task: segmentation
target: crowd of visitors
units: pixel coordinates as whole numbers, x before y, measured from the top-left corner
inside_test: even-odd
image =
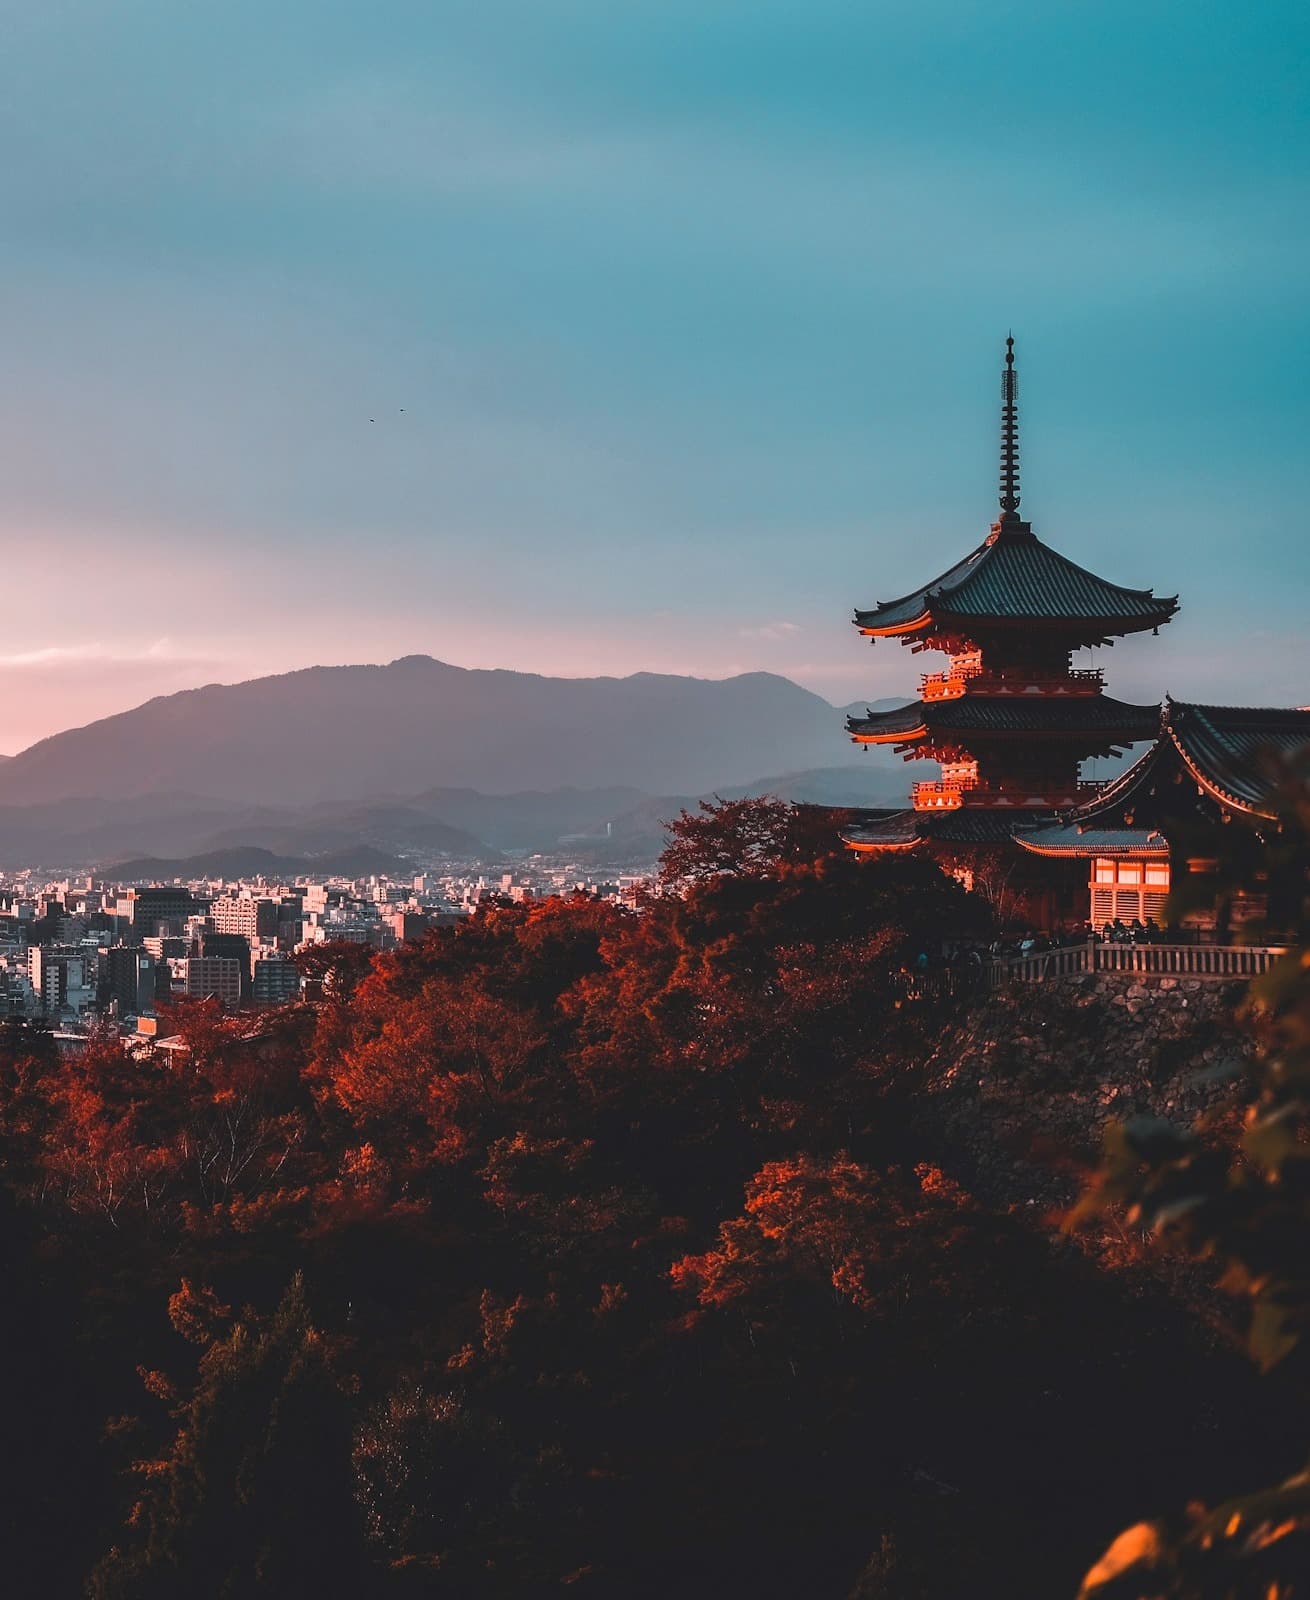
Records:
[[[1090,943],[1141,945],[1165,942],[1178,936],[1161,928],[1154,918],[1109,921],[1099,928],[1089,921],[1074,929],[1058,934],[1030,932],[990,941],[949,941],[936,951],[922,950],[900,973],[908,997],[922,998],[931,993],[973,987],[973,979],[981,982],[984,971],[996,963],[1023,959]]]

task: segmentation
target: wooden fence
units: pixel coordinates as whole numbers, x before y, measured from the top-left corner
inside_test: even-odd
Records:
[[[963,963],[906,976],[906,998],[923,999],[990,992],[1017,983],[1029,983],[1102,972],[1150,976],[1182,976],[1217,981],[1245,980],[1264,974],[1286,953],[1286,947],[1149,944],[1138,945],[1088,942],[975,965]]]
[[[1285,952],[1285,947],[1105,943],[1097,941],[1051,950],[987,964],[992,987],[1008,981],[1030,982],[1083,973],[1107,972],[1158,976],[1171,975],[1224,980],[1256,977],[1269,970]]]

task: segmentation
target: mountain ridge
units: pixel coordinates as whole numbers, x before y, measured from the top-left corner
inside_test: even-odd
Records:
[[[413,796],[431,788],[467,788],[487,795],[614,787],[654,794],[698,794],[753,781],[760,770],[797,771],[831,766],[847,753],[841,709],[781,675],[757,671],[719,680],[646,672],[620,677],[558,678],[503,669],[469,669],[413,654],[385,664],[314,666],[226,685],[212,684],[153,697],[135,708],[50,736],[0,764],[0,806],[52,805],[82,797],[107,803],[166,793],[191,793],[229,802],[276,806],[365,801],[378,795]]]

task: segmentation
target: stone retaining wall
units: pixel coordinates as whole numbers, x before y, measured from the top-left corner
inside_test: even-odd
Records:
[[[1098,1152],[1105,1123],[1144,1111],[1186,1123],[1229,1103],[1250,1061],[1250,1043],[1234,1017],[1247,985],[1194,978],[1097,973],[1016,986],[987,1000],[944,1029],[942,1040],[924,1067],[923,1087],[950,1143],[966,1158],[979,1191],[997,1199],[1066,1204],[1075,1199]]]

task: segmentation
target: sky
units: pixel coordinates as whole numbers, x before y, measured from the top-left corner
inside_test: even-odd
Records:
[[[857,638],[849,613],[917,587],[980,542],[995,514],[999,371],[1007,329],[1018,339],[1025,515],[1053,546],[1115,581],[1183,598],[1168,629],[1100,653],[1121,698],[1310,703],[1310,297],[1310,9],[1294,2],[996,0],[110,0],[0,0],[0,575],[0,752],[179,688],[307,666],[427,653],[458,664],[569,674],[782,672],[838,703],[912,693],[926,659]]]

